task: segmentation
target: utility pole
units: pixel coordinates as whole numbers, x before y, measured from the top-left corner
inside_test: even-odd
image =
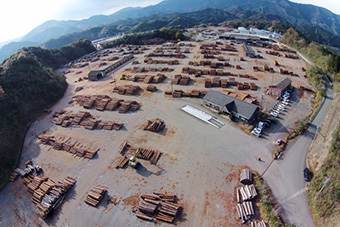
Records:
[[[323,186],[315,198],[313,202],[315,202],[319,195],[323,190],[326,186],[330,180],[330,177],[326,177],[326,179]]]

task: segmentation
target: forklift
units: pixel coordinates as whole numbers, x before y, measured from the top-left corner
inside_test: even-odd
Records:
[[[134,155],[135,156],[132,156],[129,160],[128,165],[133,168],[136,169],[139,167],[140,163],[140,162],[137,161],[137,155],[139,151],[139,149],[137,149]]]

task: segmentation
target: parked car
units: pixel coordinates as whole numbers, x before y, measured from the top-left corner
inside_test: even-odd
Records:
[[[267,123],[265,122],[259,122],[257,128],[261,129],[262,131],[263,129],[263,128],[267,126]]]
[[[261,135],[261,132],[260,131],[256,131],[254,130],[253,129],[252,134],[258,137],[262,136]]]
[[[308,168],[305,168],[304,171],[304,177],[306,182],[310,182],[311,180],[311,173]]]
[[[274,118],[278,117],[278,114],[276,112],[271,112],[271,116],[276,117]]]

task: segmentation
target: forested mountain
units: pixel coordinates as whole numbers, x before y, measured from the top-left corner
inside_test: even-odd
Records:
[[[0,164],[1,168],[0,179],[0,188],[8,181],[8,177],[16,166],[20,155],[21,145],[28,124],[43,112],[44,109],[52,105],[62,97],[67,86],[64,76],[55,74],[53,69],[58,67],[95,50],[89,40],[82,40],[57,50],[55,49],[51,50],[35,47],[23,48],[0,65]]]

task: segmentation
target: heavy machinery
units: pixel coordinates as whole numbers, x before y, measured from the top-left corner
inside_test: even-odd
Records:
[[[126,74],[122,74],[120,78],[120,80],[125,80],[126,78]]]
[[[137,169],[140,164],[137,160],[137,154],[139,151],[139,150],[138,148],[135,152],[134,156],[132,156],[129,160],[129,161],[128,165],[133,168]]]

